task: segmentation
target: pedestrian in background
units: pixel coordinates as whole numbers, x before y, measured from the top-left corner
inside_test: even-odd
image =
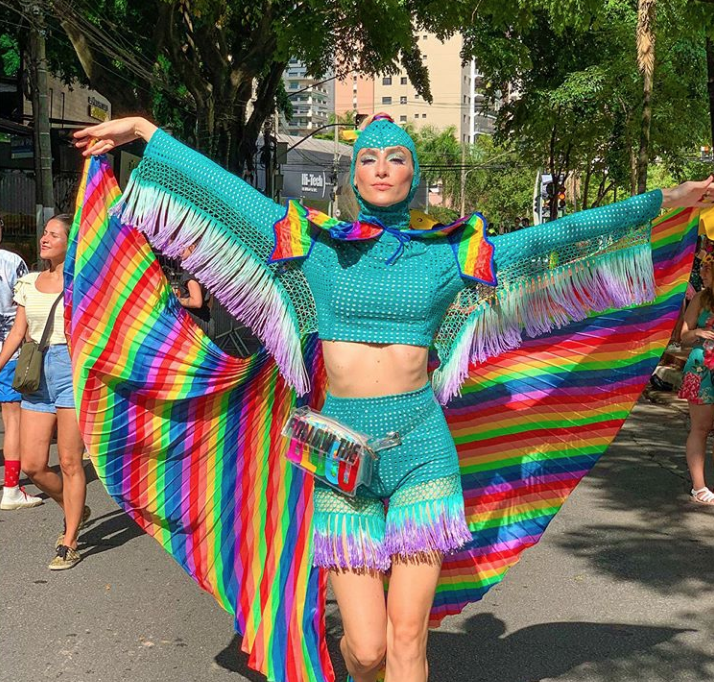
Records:
[[[714,256],[710,253],[700,252],[701,263],[700,272],[703,289],[695,294],[685,313],[681,335],[681,345],[693,347],[684,368],[682,384],[678,396],[688,401],[690,417],[690,429],[686,444],[686,459],[692,483],[690,494],[693,501],[700,504],[714,506],[714,492],[706,485],[704,473],[707,447],[707,438],[714,425],[714,385],[712,381],[712,369],[714,369],[714,290],[712,289]]]
[[[11,510],[34,507],[42,504],[42,498],[30,495],[19,485],[20,471],[20,408],[21,394],[13,389],[12,385],[16,364],[17,353],[15,353],[0,372],[0,401],[4,431],[3,450],[5,477],[0,509]],[[16,314],[16,306],[13,300],[13,290],[18,279],[27,274],[28,270],[26,263],[19,255],[4,249],[0,249],[0,346],[3,345],[14,323]],[[2,242],[4,223],[0,217],[0,243]]]
[[[40,385],[37,391],[24,395],[21,405],[21,429],[20,446],[22,467],[36,486],[55,500],[64,511],[65,527],[56,544],[56,555],[48,567],[52,570],[70,569],[82,559],[77,549],[78,531],[89,517],[90,509],[85,506],[86,482],[82,461],[83,447],[75,412],[70,359],[64,328],[63,270],[72,218],[66,215],[58,215],[47,222],[40,243],[40,257],[48,265],[42,273],[30,273],[18,280],[15,288],[16,318],[0,353],[0,371],[4,368],[28,334],[31,341],[39,344],[46,324],[54,307],[49,345],[44,353]],[[56,426],[61,477],[49,467],[50,446]]]
[[[205,288],[198,282],[194,276],[185,270],[182,270],[178,283],[174,288],[174,292],[177,297],[179,302],[187,311],[194,321],[204,333],[208,333],[210,320],[210,309],[209,302],[210,296]],[[195,245],[184,250],[181,256],[183,261],[190,257],[191,253],[195,250]]]

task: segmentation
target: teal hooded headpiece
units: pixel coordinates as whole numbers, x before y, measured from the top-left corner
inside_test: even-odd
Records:
[[[402,128],[394,123],[392,119],[386,115],[382,114],[377,116],[360,134],[354,146],[350,176],[350,180],[360,207],[359,219],[368,222],[376,220],[386,227],[399,228],[405,228],[409,226],[409,206],[416,192],[420,182],[420,169],[414,142],[408,133]],[[408,149],[413,159],[414,174],[410,191],[408,195],[403,201],[388,207],[379,207],[369,204],[362,199],[355,184],[355,174],[356,162],[359,151],[366,148],[381,149],[399,146]]]

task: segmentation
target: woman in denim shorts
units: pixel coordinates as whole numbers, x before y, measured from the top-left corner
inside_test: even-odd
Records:
[[[21,404],[21,430],[20,445],[22,469],[29,475],[35,485],[55,500],[64,511],[65,528],[55,544],[56,555],[48,567],[52,570],[70,569],[82,559],[77,549],[78,532],[89,516],[89,508],[85,506],[86,482],[82,459],[84,449],[75,412],[70,358],[64,330],[64,307],[61,298],[54,310],[48,348],[44,352],[40,386],[36,392],[24,395]],[[48,265],[42,273],[31,273],[21,278],[15,285],[16,319],[0,353],[0,372],[28,335],[31,340],[39,344],[53,305],[63,291],[63,271],[71,222],[71,216],[60,215],[49,220],[40,241],[40,256]],[[50,446],[56,426],[61,477],[49,468]]]

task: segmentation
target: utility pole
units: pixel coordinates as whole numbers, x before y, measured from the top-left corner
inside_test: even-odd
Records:
[[[714,40],[711,38],[707,38],[706,42],[707,64],[708,91],[709,99],[709,108],[711,129],[712,141],[712,147],[714,150]]]
[[[48,94],[44,10],[41,4],[36,1],[24,3],[30,21],[29,66],[31,80],[33,123],[34,159],[36,195],[36,225],[38,240],[41,236],[46,222],[54,215],[55,205],[52,171],[52,162]]]
[[[460,188],[460,216],[464,216],[466,211],[465,207],[466,201],[466,181],[467,173],[465,168],[466,152],[466,145],[462,140],[461,147],[461,165]]]
[[[333,168],[332,177],[333,179],[331,215],[336,218],[340,218],[340,213],[338,205],[338,197],[337,193],[339,170],[339,125],[334,125],[334,139],[333,162]]]
[[[267,118],[264,123],[263,136],[263,156],[262,158],[265,169],[265,195],[274,200],[274,161],[273,148],[272,125],[273,121],[272,118]]]

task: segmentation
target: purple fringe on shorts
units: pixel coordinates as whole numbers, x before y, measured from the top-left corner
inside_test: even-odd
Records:
[[[420,554],[435,552],[447,554],[457,550],[472,539],[465,518],[463,499],[460,494],[449,497],[415,502],[407,505],[390,507],[385,530],[383,521],[379,516],[355,513],[343,513],[335,512],[316,514],[314,523],[313,562],[315,566],[331,569],[364,569],[385,572],[390,569],[393,556],[397,555],[404,558]]]
[[[390,558],[385,549],[383,520],[378,516],[355,513],[342,513],[335,512],[327,514],[316,514],[314,522],[313,551],[313,564],[322,568],[335,569],[363,569],[384,572],[390,568]]]
[[[409,557],[417,554],[435,552],[446,554],[454,552],[470,541],[472,537],[465,519],[463,496],[460,494],[449,497],[431,500],[425,500],[398,507],[390,506],[385,533],[387,555],[392,556]]]

